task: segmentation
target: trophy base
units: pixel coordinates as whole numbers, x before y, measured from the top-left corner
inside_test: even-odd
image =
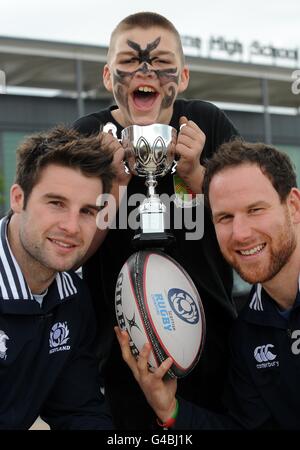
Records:
[[[175,243],[175,238],[173,234],[165,232],[161,232],[147,233],[139,232],[132,238],[132,245],[134,249],[155,248],[165,248]]]

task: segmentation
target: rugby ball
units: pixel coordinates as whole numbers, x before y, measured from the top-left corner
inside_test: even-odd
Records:
[[[135,253],[129,257],[119,273],[115,294],[115,308],[117,320],[120,328],[128,332],[130,339],[130,345],[133,355],[137,357],[146,341],[150,343],[152,348],[148,362],[150,371],[156,369],[167,357],[172,356],[173,364],[168,372],[167,377],[172,378],[181,378],[188,374],[194,367],[198,361],[203,347],[205,335],[205,319],[204,312],[200,297],[193,282],[187,273],[174,259],[159,251],[144,250]]]

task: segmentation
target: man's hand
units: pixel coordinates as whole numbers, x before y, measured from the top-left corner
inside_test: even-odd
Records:
[[[204,168],[200,163],[200,157],[205,144],[206,136],[196,124],[196,123],[182,116],[179,121],[181,128],[177,140],[176,149],[176,153],[179,158],[176,169],[178,174],[192,191],[196,193],[202,193],[202,184],[204,172]]]
[[[145,344],[141,352],[140,353],[137,361],[131,352],[129,344],[129,337],[126,331],[121,331],[118,327],[114,327],[121,349],[123,358],[132,371],[133,375],[143,391],[148,402],[161,421],[164,422],[171,417],[176,405],[176,400],[175,396],[177,388],[177,379],[172,379],[164,381],[163,378],[171,366],[173,361],[170,357],[163,362],[154,372],[150,372],[148,368],[148,359],[150,354],[151,348],[150,344]]]

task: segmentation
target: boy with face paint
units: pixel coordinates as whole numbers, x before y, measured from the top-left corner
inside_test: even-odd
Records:
[[[223,112],[210,103],[198,100],[180,100],[176,97],[187,88],[189,80],[189,70],[184,61],[184,56],[179,34],[174,25],[165,18],[155,13],[145,12],[131,15],[121,21],[112,33],[103,78],[106,89],[113,94],[116,104],[108,109],[82,117],[75,122],[74,127],[84,135],[100,132],[107,123],[113,124],[119,139],[122,129],[133,124],[146,125],[156,123],[169,124],[178,131],[176,150],[178,161],[176,178],[170,173],[159,180],[156,193],[172,197],[178,188],[177,181],[179,176],[187,191],[200,194],[205,170],[203,164],[206,158],[210,158],[219,145],[237,135],[237,131]],[[221,396],[228,360],[227,337],[232,321],[236,316],[235,306],[231,298],[232,280],[232,271],[221,255],[209,214],[204,212],[204,234],[192,240],[187,239],[185,223],[179,229],[174,226],[173,209],[170,213],[170,229],[176,239],[176,244],[165,251],[174,258],[186,269],[197,287],[203,302],[207,321],[207,332],[205,348],[198,365],[186,379],[179,380],[178,391],[182,397],[217,411],[222,410]],[[135,231],[129,227],[98,231],[88,254],[92,255],[83,268],[83,274],[92,291],[99,328],[100,367],[116,428],[124,429],[146,429],[151,428],[155,418],[122,358],[113,331],[115,321],[114,302],[114,292],[118,274],[122,266],[133,251],[131,244]],[[116,194],[120,185],[127,186],[127,200],[134,194],[140,193],[147,194],[143,179],[125,174],[122,163],[123,149],[117,139],[110,134],[103,133],[108,147],[115,151],[115,162],[119,168],[117,182],[113,190]],[[128,217],[136,207],[127,204]],[[121,207],[116,223],[120,220]],[[170,208],[179,209],[172,204]]]

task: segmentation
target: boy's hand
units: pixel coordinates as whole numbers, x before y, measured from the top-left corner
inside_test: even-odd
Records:
[[[131,178],[131,175],[125,172],[124,163],[124,155],[125,151],[118,139],[113,136],[111,132],[100,132],[99,137],[100,142],[100,146],[106,150],[107,149],[114,154],[113,161],[113,166],[115,170],[116,174],[116,181],[119,185],[123,185],[127,186]]]
[[[188,119],[184,116],[182,116],[179,121],[181,128],[177,139],[176,152],[179,157],[176,170],[178,174],[190,188],[194,193],[201,193],[203,176],[204,174],[204,168],[200,163],[200,156],[204,147],[206,136],[196,124],[196,123]]]
[[[126,331],[121,331],[118,327],[114,327],[121,349],[123,358],[130,368],[135,378],[145,395],[148,402],[162,422],[168,419],[171,415],[175,408],[176,402],[175,396],[177,388],[177,379],[171,379],[164,381],[163,378],[171,366],[173,362],[171,358],[166,359],[154,372],[150,372],[148,368],[148,360],[151,349],[150,344],[145,344],[140,353],[137,361],[131,352],[129,344],[129,337]]]

